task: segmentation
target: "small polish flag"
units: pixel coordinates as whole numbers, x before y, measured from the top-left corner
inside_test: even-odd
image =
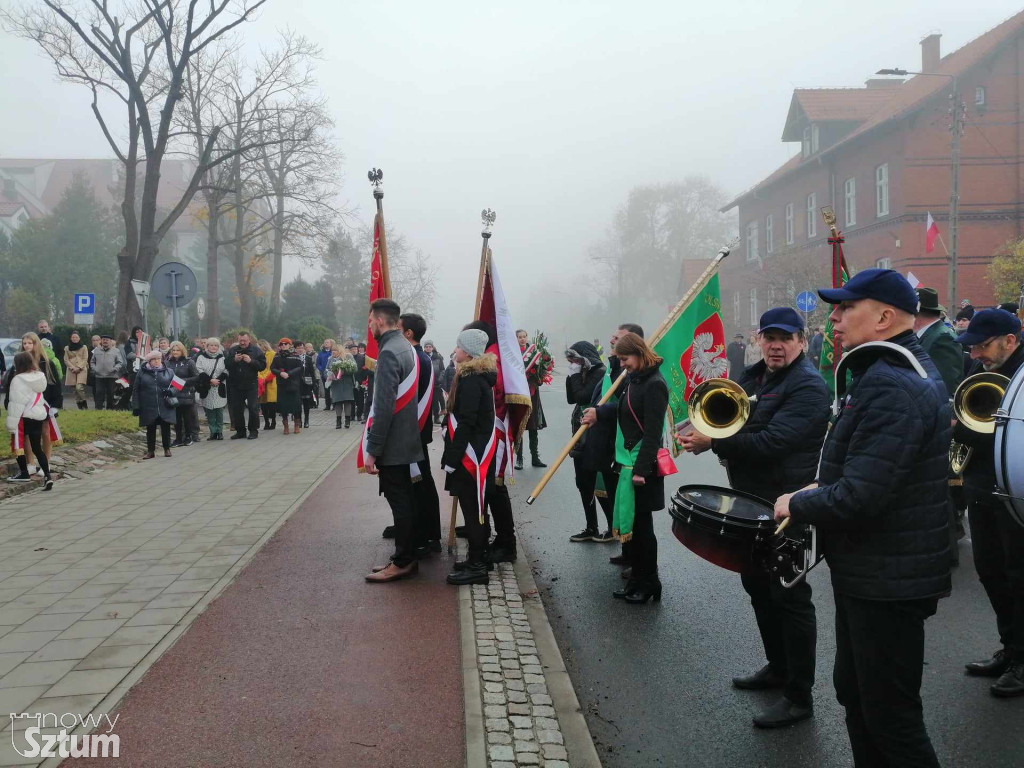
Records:
[[[176,375],[175,375],[170,383],[171,386],[180,391],[184,388],[186,384],[185,380]]]
[[[908,282],[910,283],[911,287],[915,289],[921,285],[920,281],[912,272],[908,272],[907,277]]]
[[[939,229],[930,212],[928,211],[926,223],[926,253],[930,253],[934,251],[936,241],[939,236]]]
[[[122,387],[128,387],[130,383],[127,378],[123,377],[116,380],[116,384]]]

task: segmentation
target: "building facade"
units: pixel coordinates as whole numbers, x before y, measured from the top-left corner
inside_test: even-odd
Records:
[[[875,266],[892,268],[938,290],[942,301],[947,303],[951,176],[951,93],[955,90],[963,107],[959,189],[957,298],[981,307],[996,302],[985,272],[993,257],[1022,236],[1021,208],[1024,101],[1024,11],[945,57],[940,56],[940,35],[930,35],[922,41],[921,73],[904,80],[869,79],[863,88],[796,89],[792,98],[781,140],[800,144],[800,152],[776,171],[728,204],[722,211],[737,209],[741,248],[722,268],[722,293],[726,324],[742,333],[755,326],[759,314],[772,305],[792,303],[797,292],[817,288],[831,280],[832,251],[820,208],[830,204],[845,240],[845,256],[852,272]],[[930,254],[925,251],[926,222],[929,212],[939,226],[941,240]]]

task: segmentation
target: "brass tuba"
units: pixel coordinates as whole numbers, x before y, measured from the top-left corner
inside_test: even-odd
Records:
[[[748,396],[741,386],[730,379],[712,378],[701,383],[693,391],[687,401],[689,418],[694,427],[699,433],[715,439],[730,437],[740,431],[749,417],[752,404],[757,398]]]
[[[981,372],[963,380],[954,393],[953,402],[954,415],[963,426],[974,432],[982,434],[993,434],[995,430],[995,415],[1000,406],[1009,382],[1009,377],[993,372]],[[961,476],[971,457],[973,448],[954,440],[949,449],[950,469],[955,476]]]

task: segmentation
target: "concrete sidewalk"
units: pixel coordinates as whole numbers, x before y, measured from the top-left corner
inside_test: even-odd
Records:
[[[10,713],[107,711],[236,575],[296,506],[359,438],[359,424],[348,430],[335,431],[333,415],[319,411],[312,415],[313,428],[285,438],[279,430],[261,433],[259,441],[206,442],[173,451],[174,455],[58,483],[51,493],[27,493],[0,505],[0,714],[0,765],[36,764],[40,761],[21,757],[12,749]]]

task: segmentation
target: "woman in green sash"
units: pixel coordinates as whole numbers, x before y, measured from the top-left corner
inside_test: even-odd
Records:
[[[616,462],[620,475],[614,502],[613,532],[624,542],[631,542],[632,575],[624,589],[614,592],[614,596],[636,604],[646,603],[649,599],[660,600],[662,590],[657,567],[657,542],[653,525],[653,512],[664,509],[664,479],[657,472],[657,453],[661,447],[668,402],[668,386],[659,369],[662,361],[639,335],[625,332],[617,341],[614,352],[628,374],[616,405],[609,404],[584,412],[583,423],[593,424],[597,421],[617,421],[619,429],[616,438]]]

